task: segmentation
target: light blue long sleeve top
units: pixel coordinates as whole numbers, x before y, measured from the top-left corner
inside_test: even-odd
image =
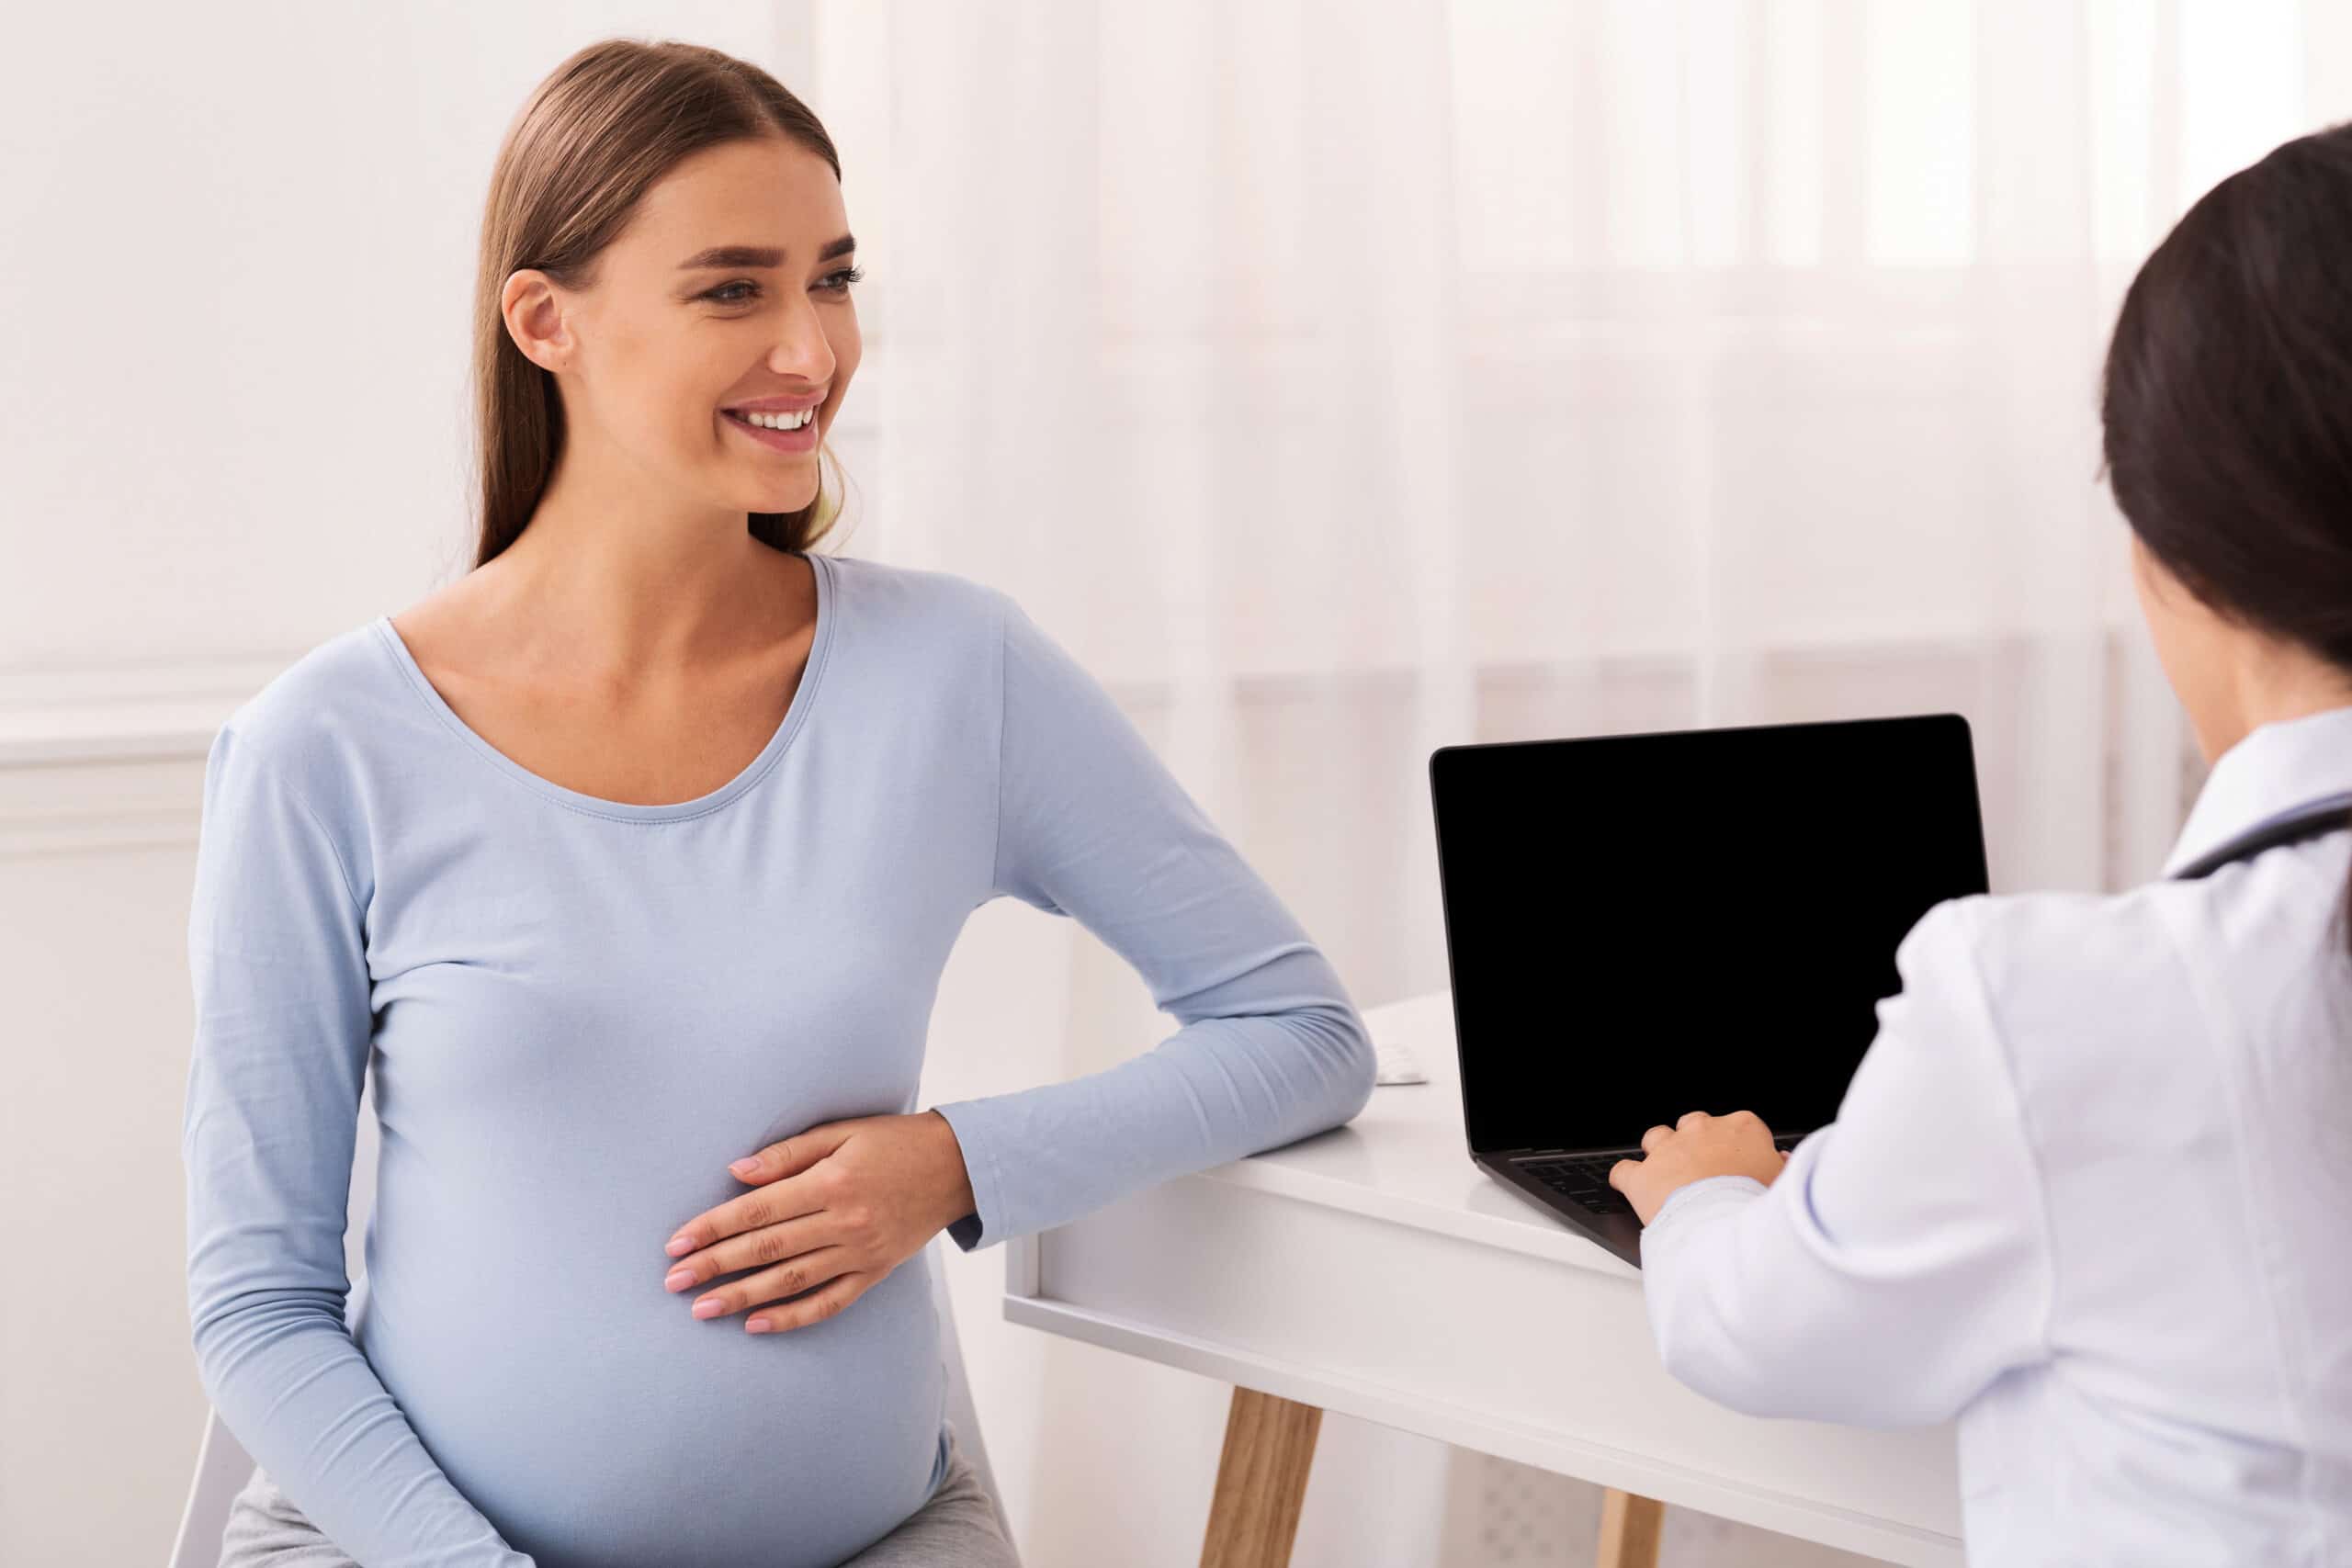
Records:
[[[190,1318],[201,1383],[231,1430],[313,1522],[365,1568],[819,1568],[855,1554],[922,1507],[945,1475],[941,1330],[920,1259],[898,1268],[835,1317],[783,1334],[745,1335],[741,1314],[698,1322],[662,1283],[665,1241],[684,1220],[745,1191],[729,1162],[817,1122],[914,1110],[937,978],[969,913],[1001,894],[1079,920],[1134,965],[1180,1027],[1150,1049],[1088,1077],[938,1106],[963,1147],[977,1206],[949,1232],[967,1251],[1066,1222],[1150,1184],[1341,1124],[1369,1100],[1374,1062],[1361,1018],[1325,955],[1181,787],[1102,689],[1004,593],[954,575],[813,554],[819,620],[805,672],[774,738],[731,782],[691,802],[618,804],[567,789],[522,768],[458,719],[382,616],[312,649],[234,712],[209,749],[188,935],[196,1017],[184,1122]],[[362,1287],[352,1303],[343,1246],[360,1092],[372,1056],[380,1146]]]

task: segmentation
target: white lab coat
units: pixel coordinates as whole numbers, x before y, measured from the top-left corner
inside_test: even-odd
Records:
[[[1832,1124],[1803,1140],[1770,1190],[1747,1177],[1708,1178],[1672,1193],[1642,1240],[1648,1312],[1665,1365],[1689,1385],[1742,1412],[1883,1427],[1957,1421],[1964,1536],[1972,1564],[2352,1564],[2352,956],[2336,919],[2352,862],[2352,833],[2337,831],[2267,851],[2196,880],[2158,882],[2116,896],[2054,894],[1962,898],[1931,909],[1900,946],[1901,993],[1879,1004],[1880,1028]],[[2169,873],[2275,813],[2352,786],[2352,706],[2257,728],[2217,761],[2165,867]]]

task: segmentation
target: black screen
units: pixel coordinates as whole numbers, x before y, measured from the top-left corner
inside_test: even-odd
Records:
[[[1875,1004],[1899,988],[1894,956],[1904,935],[1933,904],[1988,887],[1970,731],[1958,714],[1442,748],[1430,760],[1445,920],[1470,1146],[1477,1150],[1620,1147],[1689,1111],[1754,1110],[1775,1132],[1805,1133],[1829,1120],[1876,1029]]]

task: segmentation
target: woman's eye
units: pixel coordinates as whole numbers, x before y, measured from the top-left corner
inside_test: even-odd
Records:
[[[737,280],[705,292],[701,298],[720,303],[747,303],[758,297],[761,291],[757,284],[749,280]],[[863,278],[865,275],[863,268],[853,267],[837,271],[820,280],[816,287],[833,293],[845,294],[851,285]],[[750,290],[741,294],[729,292],[738,289]]]

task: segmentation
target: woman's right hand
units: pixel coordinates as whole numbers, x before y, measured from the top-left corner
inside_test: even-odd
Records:
[[[1747,1175],[1769,1187],[1785,1165],[1787,1156],[1773,1145],[1771,1130],[1753,1111],[1740,1111],[1720,1117],[1695,1111],[1683,1115],[1673,1128],[1654,1125],[1642,1137],[1643,1158],[1621,1160],[1610,1170],[1609,1183],[1625,1195],[1645,1226],[1675,1190],[1697,1180],[1718,1175]]]

